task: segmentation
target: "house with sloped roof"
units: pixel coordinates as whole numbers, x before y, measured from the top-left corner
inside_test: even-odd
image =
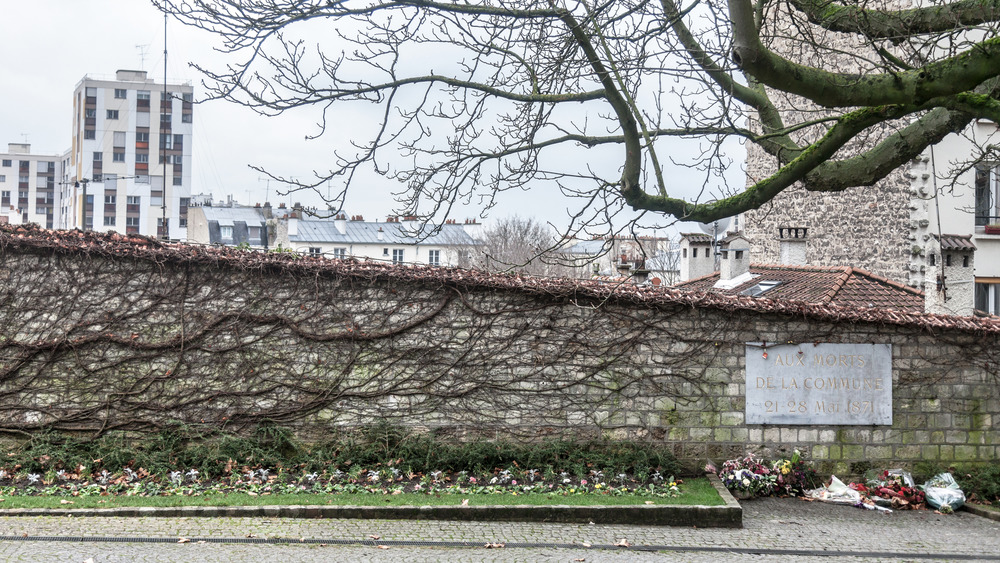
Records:
[[[300,206],[272,208],[269,204],[254,207],[226,204],[191,207],[188,242],[213,245],[238,246],[269,250],[275,249],[340,259],[351,258],[381,260],[386,262],[448,266],[468,266],[470,251],[480,244],[481,224],[471,221],[461,224],[453,220],[441,225],[424,224],[413,219],[389,217],[384,221],[366,221],[359,215],[349,217],[343,212],[331,218],[309,218]]]
[[[706,250],[712,253],[712,263],[718,258],[718,267],[713,272],[680,282],[671,287],[686,291],[725,294],[803,303],[813,305],[858,308],[873,308],[913,313],[925,312],[969,316],[974,312],[972,307],[974,286],[973,261],[975,248],[970,236],[944,235],[934,240],[929,258],[933,264],[939,262],[948,283],[926,292],[862,269],[849,266],[822,266],[803,263],[807,229],[784,229],[780,234],[782,264],[752,264],[749,242],[741,233],[731,233],[715,244],[700,234],[682,236],[681,272],[691,272],[704,267]],[[700,255],[682,250],[701,249]],[[695,266],[690,265],[694,261],[701,261]]]
[[[831,266],[750,264],[747,271],[732,283],[725,283],[720,271],[671,286],[677,289],[803,302],[814,305],[830,305],[855,308],[877,308],[919,313],[924,311],[924,294],[918,290],[861,269]]]
[[[343,212],[330,219],[305,219],[293,213],[279,228],[278,239],[282,246],[298,252],[337,258],[350,257],[385,261],[395,263],[423,264],[437,266],[469,266],[470,252],[480,243],[477,237],[482,226],[476,222],[457,223],[454,219],[440,225],[425,224],[413,218],[388,217],[386,221],[366,222],[360,215],[349,218]]]

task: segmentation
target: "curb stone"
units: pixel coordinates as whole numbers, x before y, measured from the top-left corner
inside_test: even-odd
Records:
[[[633,524],[706,528],[743,528],[743,509],[715,475],[708,475],[710,480],[724,501],[724,505],[714,506],[633,505],[623,506],[528,506],[524,505],[506,506],[307,506],[291,505],[200,507],[130,507],[89,509],[0,509],[0,517],[49,516],[80,517],[228,517],[323,518],[415,520],[504,521],[615,524]]]
[[[975,515],[996,521],[1000,521],[1000,511],[984,509],[977,506],[964,503],[961,509],[969,512]]]

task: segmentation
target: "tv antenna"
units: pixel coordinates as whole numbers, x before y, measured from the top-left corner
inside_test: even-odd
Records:
[[[699,228],[705,233],[712,236],[712,242],[713,252],[716,262],[715,269],[718,270],[718,261],[720,254],[718,246],[720,236],[724,235],[731,222],[732,217],[727,217],[708,223],[698,223]]]
[[[149,44],[138,44],[134,47],[139,50],[140,60],[140,70],[145,70],[144,64],[145,66],[146,55],[150,46]]]

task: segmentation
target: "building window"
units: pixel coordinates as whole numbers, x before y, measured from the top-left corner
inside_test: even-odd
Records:
[[[404,249],[393,249],[392,254],[392,262],[395,264],[402,263],[404,260]]]
[[[96,118],[96,109],[91,109],[87,108],[89,109],[85,109],[85,118]]]
[[[935,266],[936,264],[936,255],[932,253],[931,252],[928,259],[930,267],[931,266]]]
[[[127,90],[125,89],[114,89],[114,97],[117,99],[126,99],[127,97]]]
[[[105,195],[105,204],[108,205],[112,205],[116,204],[116,195]]]
[[[5,167],[11,167],[12,165],[12,160],[8,159],[3,159],[2,162],[2,166]]]
[[[179,186],[183,185],[183,178],[180,176],[177,176],[173,177],[172,182],[174,186]]]
[[[323,253],[321,247],[309,247],[308,249],[308,253],[312,256],[319,256]]]
[[[112,119],[116,120],[119,119],[119,110],[106,110],[106,119]]]
[[[87,140],[92,140],[96,139],[96,134],[95,130],[86,129],[85,131],[84,129],[84,139]]]
[[[102,161],[103,159],[103,153],[101,152],[94,152],[93,155],[93,161],[98,162]]]
[[[975,283],[975,309],[985,312],[992,315],[1000,315],[1000,284],[994,283]]]
[[[88,97],[95,97],[97,94],[97,88],[95,87],[86,87],[85,90],[85,95]]]
[[[161,113],[160,118],[161,123],[170,123],[171,121],[171,114],[165,113]]]
[[[951,267],[952,263],[952,255],[950,254],[946,254],[945,257],[945,266]]]
[[[970,259],[969,255],[965,254],[967,255],[963,255],[963,267],[969,267],[969,263]]]
[[[138,163],[148,163],[149,159],[148,154],[136,154],[136,158],[135,162]]]
[[[977,167],[975,173],[975,226],[983,226],[1000,222],[1000,211],[998,207],[1000,203],[1000,180],[1000,169],[993,167]]]
[[[181,97],[183,102],[192,103],[193,101],[193,94],[191,93],[183,93]]]
[[[139,218],[137,217],[126,217],[125,221],[127,222],[125,223],[127,227],[138,227],[139,225]]]
[[[227,239],[232,239],[233,235],[233,226],[220,226],[220,237]]]
[[[150,100],[150,91],[139,90],[138,92],[137,90],[137,99],[140,100]]]
[[[0,182],[6,182],[6,175],[0,175]]]
[[[173,148],[173,136],[168,133],[160,134],[160,144],[161,148],[169,150]]]
[[[126,201],[127,205],[139,205],[141,201],[141,196],[127,196]]]
[[[185,217],[180,217],[178,221],[178,226],[181,228],[186,228],[187,226],[187,218]]]
[[[123,152],[122,152],[117,151],[113,152],[113,162],[125,162],[125,153]]]
[[[173,137],[174,148],[180,150],[183,146],[183,134],[174,134]]]
[[[692,258],[697,258],[698,254],[698,249],[696,248],[692,248]]]
[[[113,134],[113,147],[120,148],[124,148],[126,145],[126,133],[123,131],[114,131]]]
[[[435,266],[440,266],[440,250],[430,250],[428,253],[428,264]]]
[[[136,143],[149,143],[149,132],[136,132]]]
[[[182,123],[192,123],[192,114],[188,113],[183,113],[182,116]]]
[[[137,175],[135,179],[135,183],[140,184],[149,184],[150,180],[148,175]]]
[[[333,257],[336,259],[346,259],[347,255],[346,252],[347,248],[333,248]]]
[[[104,216],[104,225],[107,226],[114,226],[116,222],[116,220],[115,216]]]

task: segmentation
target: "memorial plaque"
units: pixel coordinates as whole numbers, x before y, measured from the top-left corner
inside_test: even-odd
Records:
[[[837,344],[831,343],[766,346],[749,342],[746,346],[746,424],[803,425],[892,425],[892,356],[890,344]]]

